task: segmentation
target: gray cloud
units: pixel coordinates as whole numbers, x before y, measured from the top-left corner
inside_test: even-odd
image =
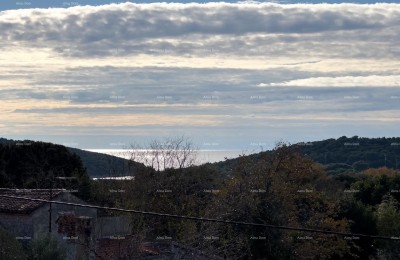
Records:
[[[18,88],[0,91],[0,96],[6,99],[12,95],[33,99],[45,99],[59,101],[68,101],[71,106],[48,108],[36,108],[16,109],[15,113],[33,113],[100,114],[113,114],[117,116],[137,113],[142,114],[162,114],[166,116],[187,115],[230,115],[234,116],[265,115],[315,115],[327,113],[354,113],[398,110],[400,106],[400,96],[397,88],[370,86],[366,92],[365,88],[353,87],[338,88],[334,86],[298,86],[294,87],[276,84],[263,88],[257,86],[260,81],[272,83],[279,81],[290,81],[297,78],[314,79],[324,75],[323,79],[336,79],[337,74],[308,72],[284,69],[265,70],[219,69],[158,68],[154,67],[144,68],[107,67],[87,67],[69,68],[57,73],[51,72],[42,74],[30,83],[32,89],[18,90]],[[226,118],[226,123],[232,119]],[[63,86],[60,90],[56,86]],[[354,76],[349,79],[358,79]],[[166,105],[161,107],[157,105]]]
[[[377,38],[381,44],[375,44],[377,55],[386,55],[388,51],[396,54],[394,40],[398,39],[400,24],[400,5],[392,4],[359,5],[349,4],[330,5],[326,4],[313,5],[245,4],[212,3],[208,4],[140,4],[125,3],[97,7],[89,6],[64,9],[41,9],[6,11],[0,13],[0,43],[14,42],[25,45],[50,48],[66,56],[113,56],[144,53],[149,54],[162,54],[166,50],[172,53],[183,55],[203,55],[205,49],[213,49],[216,53],[257,55],[292,54],[306,53],[312,51],[316,54],[328,55],[348,56],[349,53],[339,53],[351,49],[351,56],[364,56],[375,52],[363,52],[369,47],[367,42],[376,42]]]

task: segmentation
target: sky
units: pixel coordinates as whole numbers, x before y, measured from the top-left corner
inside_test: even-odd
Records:
[[[0,10],[22,9],[39,8],[66,8],[76,6],[82,6],[86,5],[95,6],[117,3],[124,3],[129,1],[96,0],[79,0],[75,1],[63,0],[34,0],[36,1],[28,0],[8,0],[0,4]],[[377,1],[375,0],[327,0],[323,1],[319,0],[305,0],[301,1],[297,0],[277,0],[273,1],[257,1],[260,2],[265,2],[285,4],[307,3],[310,4],[326,3],[330,4],[339,3],[346,3],[369,4],[373,4],[378,2],[393,3],[397,3],[400,1],[396,0]],[[186,1],[157,1],[145,0],[143,1],[132,1],[135,3],[155,3],[159,2],[176,3],[189,3],[198,2],[202,3],[219,2],[223,2],[214,0],[206,1],[196,1],[192,0]],[[222,1],[230,3],[245,2],[243,1],[237,1],[232,0],[228,1]]]
[[[271,147],[279,141],[291,143],[318,140],[343,136],[386,137],[399,136],[400,122],[400,5],[395,2],[377,3],[370,1],[353,1],[346,3],[335,1],[304,1],[244,2],[160,3],[145,1],[135,3],[103,1],[9,1],[0,4],[0,137],[48,141],[79,148],[94,149],[118,149],[134,143],[146,143],[153,139],[182,135],[189,137],[200,149],[215,150],[233,149],[254,150],[260,147]]]

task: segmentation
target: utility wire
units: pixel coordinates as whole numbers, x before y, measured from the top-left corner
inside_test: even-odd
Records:
[[[212,222],[230,224],[250,226],[254,226],[277,229],[317,233],[337,235],[342,236],[355,238],[353,237],[387,240],[400,240],[400,236],[395,237],[383,236],[379,236],[363,234],[341,232],[325,230],[304,228],[266,224],[236,221],[217,219],[197,217],[176,215],[163,213],[151,212],[129,209],[116,208],[112,207],[107,207],[92,205],[88,205],[76,203],[65,202],[49,200],[29,198],[25,197],[6,195],[0,195],[0,197],[32,201],[36,201],[63,205],[67,205],[87,208],[102,209],[106,210],[147,215],[156,216],[179,219],[184,219],[197,221]]]

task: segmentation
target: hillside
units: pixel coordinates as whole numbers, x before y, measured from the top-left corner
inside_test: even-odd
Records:
[[[76,154],[80,158],[90,177],[114,176],[129,175],[135,172],[134,170],[145,166],[139,163],[129,164],[129,160],[109,155],[99,153],[91,152],[75,148],[65,147],[70,154]],[[27,140],[23,141],[12,140],[0,138],[0,145],[7,145],[14,144],[18,146],[24,147],[23,143],[24,144],[31,143],[41,143]],[[59,147],[64,147],[60,145],[53,145]]]
[[[301,143],[290,145],[294,148],[298,149],[301,153],[315,161],[325,166],[326,171],[330,174],[349,173],[358,172],[370,168],[377,168],[386,166],[387,168],[396,169],[400,169],[400,137],[385,138],[361,138],[356,136],[348,138],[344,136],[337,139],[330,139],[306,143]],[[222,171],[229,175],[232,168],[238,163],[238,158],[225,161],[213,164]],[[255,160],[263,153],[272,151],[266,151],[261,153],[245,156]]]
[[[91,177],[98,177],[121,176],[133,175],[136,169],[144,167],[144,165],[136,162],[131,162],[128,160],[118,157],[101,153],[91,152],[79,149],[67,147],[70,152],[78,155],[81,159],[88,172]]]
[[[344,136],[337,139],[330,139],[304,144],[296,144],[302,148],[300,148],[302,152],[313,160],[324,165],[325,165],[327,172],[333,174],[347,172],[358,172],[370,168],[377,168],[386,166],[388,168],[395,169],[399,169],[400,165],[400,138],[361,138],[356,136],[349,138]]]
[[[80,158],[75,154],[69,152],[65,146],[50,143],[40,142],[35,142],[27,140],[21,141],[12,141],[3,139],[0,145],[0,187],[5,188],[27,188],[31,189],[54,188],[61,187],[73,190],[78,190],[78,196],[84,199],[90,198],[90,179]]]

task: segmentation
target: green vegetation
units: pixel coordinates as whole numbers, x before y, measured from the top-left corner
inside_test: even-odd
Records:
[[[341,209],[340,213],[341,217],[347,218],[351,223],[351,231],[354,233],[360,233],[393,237],[400,237],[400,228],[399,224],[400,216],[399,206],[400,196],[400,173],[386,168],[380,168],[378,169],[369,169],[358,174],[350,186],[341,197]],[[385,241],[365,239],[354,241],[351,251],[361,259],[368,259],[372,257],[378,257],[378,259],[396,259],[400,254],[399,250],[400,240]]]
[[[400,138],[360,138],[356,136],[349,138],[344,136],[337,139],[331,139],[303,144],[298,144],[303,153],[304,154],[313,160],[326,166],[327,172],[331,174],[346,173],[352,173],[357,172],[371,168],[385,167],[395,169],[400,169]]]
[[[75,154],[71,154],[64,146],[41,142],[24,141],[16,142],[5,144],[0,144],[0,187],[4,188],[30,188],[34,189],[47,188],[51,187],[56,188],[78,189],[78,196],[87,200],[90,196],[90,179],[79,157]],[[73,177],[73,179],[64,180],[57,177]]]

